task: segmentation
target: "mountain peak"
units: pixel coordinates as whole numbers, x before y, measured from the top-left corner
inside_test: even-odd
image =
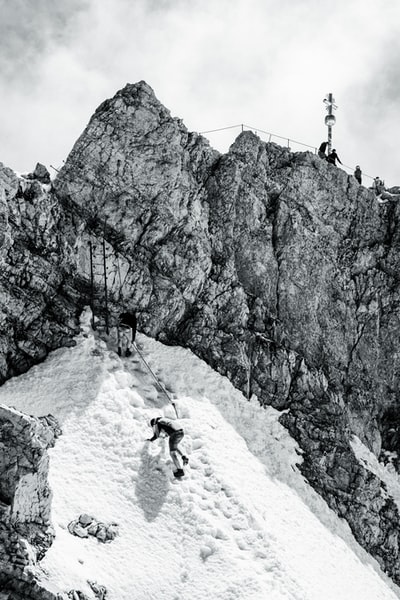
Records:
[[[255,133],[243,132],[225,156],[213,150],[202,136],[190,131],[161,104],[145,81],[125,86],[97,109],[66,161],[50,192],[37,181],[17,181],[13,188],[2,185],[1,326],[5,333],[1,340],[0,370],[3,380],[24,371],[56,347],[71,344],[79,326],[78,317],[85,306],[91,305],[99,329],[114,330],[121,312],[135,312],[139,331],[166,343],[189,348],[227,378],[248,398],[281,411],[280,420],[303,449],[302,472],[329,505],[349,522],[358,541],[375,557],[395,581],[400,582],[399,511],[394,500],[385,493],[378,473],[371,473],[350,448],[354,434],[379,458],[381,452],[400,452],[400,438],[392,435],[390,424],[400,419],[395,391],[399,386],[396,345],[400,329],[396,276],[399,270],[400,244],[395,225],[396,205],[379,205],[373,192],[360,185],[353,177],[310,152],[292,153],[290,149],[261,141]]]
[[[154,111],[163,113],[166,116],[171,114],[161,103],[156,97],[153,89],[143,80],[133,84],[127,83],[124,88],[118,90],[113,97],[104,101],[95,111],[93,118],[97,117],[103,113],[108,113],[116,111],[121,111],[124,107],[130,114],[132,110],[137,110],[141,107],[145,107],[148,110],[154,112]]]

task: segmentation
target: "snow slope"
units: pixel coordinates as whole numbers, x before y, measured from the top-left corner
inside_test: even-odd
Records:
[[[230,383],[186,349],[167,347],[140,334],[137,343],[150,365],[174,398],[186,433],[182,446],[190,459],[186,477],[178,483],[174,478],[165,440],[146,442],[152,433],[147,424],[151,417],[163,414],[174,418],[174,411],[137,355],[123,360],[90,330],[88,313],[84,316],[76,347],[54,351],[44,363],[0,387],[0,402],[35,415],[55,414],[64,431],[51,452],[50,483],[53,490],[53,518],[57,537],[42,564],[48,589],[68,591],[76,588],[93,598],[87,579],[108,587],[107,600],[391,600],[400,597],[399,591],[381,572],[377,564],[355,542],[346,524],[338,519],[305,482],[294,465],[301,459],[295,443],[278,421],[279,413],[271,408],[264,410],[255,402],[248,402]],[[119,536],[106,545],[93,538],[82,539],[71,535],[66,525],[82,513],[89,513],[99,520],[119,523]]]

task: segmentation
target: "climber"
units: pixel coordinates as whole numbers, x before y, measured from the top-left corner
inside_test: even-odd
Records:
[[[362,181],[362,172],[359,165],[357,165],[355,170],[354,172],[354,176],[360,185],[361,185]]]
[[[373,189],[375,192],[376,196],[380,196],[385,190],[384,183],[378,176],[376,177],[375,178],[373,184]]]
[[[320,146],[318,152],[318,156],[322,159],[327,159],[326,153],[326,149],[328,145],[328,142],[322,142]]]
[[[329,154],[327,158],[327,162],[336,166],[336,161],[337,159],[340,164],[342,164],[342,163],[337,154],[335,149],[334,148],[330,154]]]
[[[153,430],[153,437],[146,440],[152,442],[163,434],[163,437],[168,436],[169,438],[169,451],[172,459],[177,470],[173,473],[175,477],[183,477],[184,472],[178,458],[178,454],[181,456],[183,467],[189,462],[187,457],[182,453],[178,446],[178,445],[182,440],[184,436],[184,431],[176,421],[162,417],[158,417],[150,419],[150,425]]]
[[[135,338],[136,334],[137,322],[136,317],[134,313],[124,313],[120,315],[118,323],[118,355],[121,356],[124,354],[128,358],[132,353],[132,348]]]

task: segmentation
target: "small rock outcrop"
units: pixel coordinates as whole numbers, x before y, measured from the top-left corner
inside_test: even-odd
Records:
[[[81,538],[94,537],[99,541],[105,543],[114,540],[118,533],[118,523],[113,523],[107,524],[97,520],[93,517],[83,513],[79,518],[69,523],[68,528],[70,533]]]
[[[0,164],[0,383],[12,376],[23,372],[47,356],[52,349],[73,343],[72,338],[79,330],[79,314],[84,304],[80,305],[80,292],[71,285],[71,275],[75,266],[74,245],[77,237],[71,215],[63,211],[56,198],[47,192],[38,180],[18,179],[14,172]]]
[[[29,173],[27,176],[28,179],[33,179],[37,180],[43,184],[50,184],[51,182],[50,174],[46,167],[42,164],[38,162],[33,173]]]

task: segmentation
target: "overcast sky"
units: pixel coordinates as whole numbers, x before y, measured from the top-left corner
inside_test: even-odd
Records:
[[[202,131],[243,123],[317,147],[327,136],[323,98],[327,92],[332,92],[338,105],[333,133],[334,145],[343,163],[352,167],[359,163],[365,174],[383,177],[388,185],[400,185],[400,168],[397,149],[400,132],[400,0],[198,0],[0,0],[0,161],[20,172],[32,170],[37,162],[60,166],[98,105],[126,84],[144,80],[152,87],[160,101],[191,130]],[[206,135],[215,148],[225,152],[240,129]],[[292,150],[301,150],[296,144],[291,143]]]

